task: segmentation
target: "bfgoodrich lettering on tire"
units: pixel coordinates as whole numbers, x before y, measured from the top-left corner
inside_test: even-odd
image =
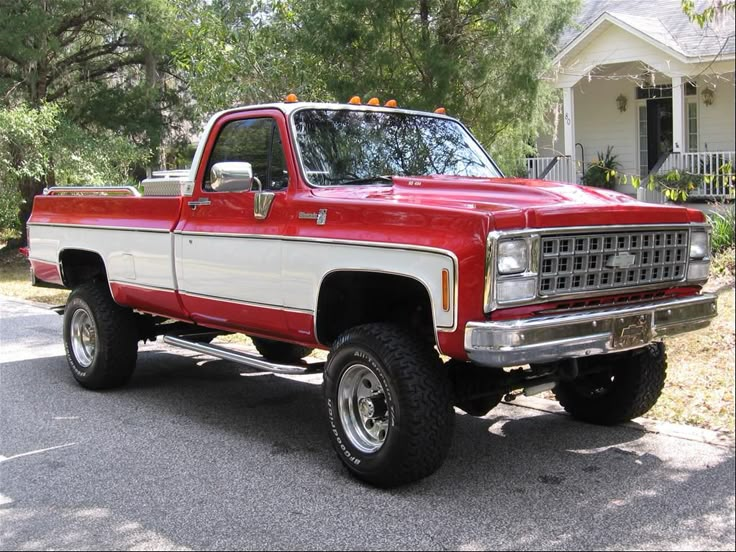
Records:
[[[64,342],[67,359],[74,378],[84,387],[92,389],[102,389],[120,386],[127,382],[135,369],[138,337],[134,316],[131,310],[117,305],[111,297],[106,285],[96,282],[91,282],[82,285],[72,291],[66,305],[63,324]]]
[[[325,369],[323,392],[331,442],[339,458],[355,476],[376,486],[389,487],[416,481],[433,473],[444,461],[451,442],[454,418],[451,402],[450,382],[435,350],[401,328],[387,324],[369,324],[348,330],[334,342]]]

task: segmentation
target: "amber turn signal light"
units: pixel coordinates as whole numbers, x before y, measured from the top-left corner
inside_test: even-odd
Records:
[[[442,307],[444,311],[450,311],[450,292],[449,271],[446,269],[442,269]]]

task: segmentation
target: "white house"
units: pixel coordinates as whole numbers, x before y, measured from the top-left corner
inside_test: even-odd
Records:
[[[562,90],[563,102],[554,115],[555,132],[538,140],[539,157],[528,159],[529,177],[540,177],[556,155],[559,161],[544,175],[546,179],[578,182],[591,162],[611,145],[625,174],[642,176],[675,168],[697,174],[713,173],[713,168],[735,161],[735,49],[733,11],[724,13],[704,28],[690,22],[682,10],[680,0],[631,1],[627,0],[584,0],[576,25],[563,36],[553,69],[548,76],[555,87]],[[725,190],[715,184],[705,184],[692,195],[722,196]],[[620,187],[620,191],[635,194],[635,190],[629,185]]]

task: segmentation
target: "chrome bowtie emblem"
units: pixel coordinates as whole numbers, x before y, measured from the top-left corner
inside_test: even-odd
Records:
[[[606,266],[610,268],[627,268],[631,266],[635,263],[636,257],[635,255],[627,252],[623,252],[616,255],[612,255],[607,259]]]

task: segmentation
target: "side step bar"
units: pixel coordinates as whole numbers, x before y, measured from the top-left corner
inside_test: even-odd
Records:
[[[316,372],[324,368],[324,362],[307,363],[297,364],[283,364],[273,363],[259,356],[233,350],[217,345],[191,341],[182,337],[167,335],[163,337],[163,341],[168,344],[227,360],[248,366],[257,370],[276,373],[295,375]]]

